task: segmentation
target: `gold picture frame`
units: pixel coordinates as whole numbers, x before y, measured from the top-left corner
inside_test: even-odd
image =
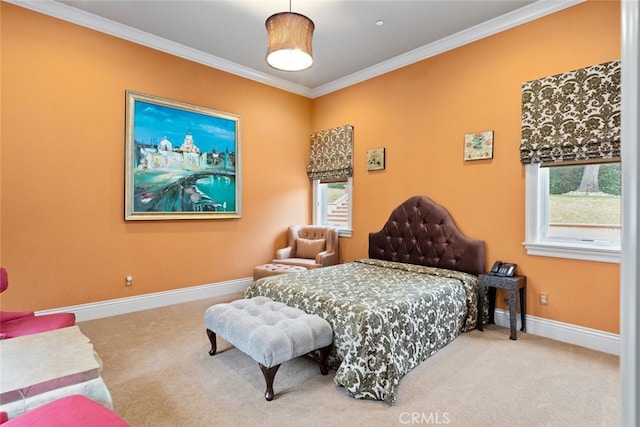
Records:
[[[239,116],[203,107],[126,90],[125,185],[125,220],[229,219],[241,217],[241,129]]]
[[[384,170],[385,168],[385,148],[384,147],[380,148],[369,149],[367,152],[367,171]]]
[[[474,160],[489,159],[493,158],[493,131],[488,131],[478,132],[466,134],[464,140],[464,160]]]

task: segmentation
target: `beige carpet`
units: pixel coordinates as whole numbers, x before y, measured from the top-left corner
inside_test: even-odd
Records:
[[[275,398],[271,403],[264,400],[264,379],[256,362],[226,343],[218,342],[219,353],[213,357],[208,355],[209,345],[203,322],[204,311],[212,304],[238,298],[234,296],[194,302],[80,323],[80,328],[92,341],[104,364],[103,377],[113,397],[115,411],[133,426],[329,426],[360,425],[387,426],[420,425],[478,426],[619,426],[619,361],[618,357],[522,333],[517,341],[508,340],[508,329],[491,325],[483,332],[474,331],[464,334],[403,378],[396,406],[390,406],[382,402],[355,400],[333,384],[334,371],[321,377],[316,363],[305,356],[282,365],[274,381]]]

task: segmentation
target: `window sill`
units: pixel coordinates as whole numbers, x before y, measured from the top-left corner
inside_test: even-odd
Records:
[[[344,229],[344,228],[338,230],[339,234],[338,232],[339,237],[352,237],[352,230],[350,229]]]
[[[547,241],[543,242],[524,242],[523,244],[527,250],[528,255],[541,256],[601,262],[612,263],[620,263],[620,246],[599,246],[592,244],[582,244],[575,242],[570,243],[564,242]]]

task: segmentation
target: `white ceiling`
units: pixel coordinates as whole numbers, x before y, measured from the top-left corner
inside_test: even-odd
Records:
[[[271,68],[265,63],[266,43],[265,21],[271,14],[289,10],[289,2],[284,0],[17,0],[5,1],[101,31],[243,76],[310,97],[316,97],[420,60],[576,4],[582,0],[456,0],[384,1],[292,0],[291,10],[308,16],[315,24],[313,43],[314,64],[310,69],[298,72],[282,72]],[[377,20],[384,20],[384,26],[375,25]]]

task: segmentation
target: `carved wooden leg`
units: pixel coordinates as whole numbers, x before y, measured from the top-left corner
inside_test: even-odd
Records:
[[[217,349],[216,338],[216,334],[212,331],[208,329],[206,331],[209,339],[211,343],[211,349],[209,352],[210,356],[214,356],[216,353]]]
[[[330,353],[331,347],[331,345],[328,346],[320,349],[320,357],[319,361],[320,371],[322,375],[327,375],[328,371],[327,360]]]
[[[274,397],[273,384],[274,378],[280,366],[278,365],[268,368],[261,364],[259,365],[264,376],[266,382],[266,386],[265,397],[267,401],[271,401]]]

